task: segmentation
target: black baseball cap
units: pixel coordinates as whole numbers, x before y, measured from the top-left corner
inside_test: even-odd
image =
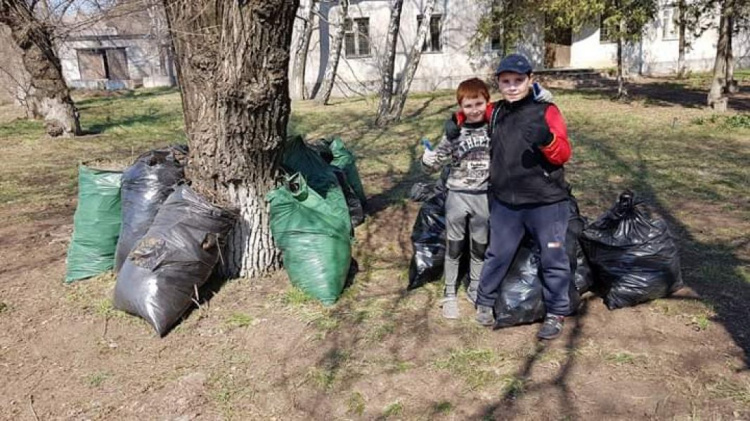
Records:
[[[514,53],[507,56],[502,59],[495,73],[495,77],[496,76],[504,72],[510,72],[522,74],[532,74],[533,69],[530,63],[526,57],[520,54]]]

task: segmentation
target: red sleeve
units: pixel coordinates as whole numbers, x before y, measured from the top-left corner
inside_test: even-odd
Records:
[[[560,111],[555,105],[551,104],[547,109],[545,115],[545,119],[553,136],[552,142],[547,146],[541,149],[542,152],[550,163],[557,165],[563,165],[569,160],[572,154],[567,132],[566,124]]]

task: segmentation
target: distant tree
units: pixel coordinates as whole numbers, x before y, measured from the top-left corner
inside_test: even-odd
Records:
[[[186,174],[195,190],[216,203],[239,207],[240,219],[230,238],[223,258],[225,275],[258,277],[278,268],[280,260],[271,235],[266,195],[273,187],[290,113],[288,71],[293,23],[298,5],[298,0],[246,0],[242,1],[180,0],[163,0],[174,44],[190,153]]]
[[[390,5],[391,14],[389,22],[388,31],[386,37],[384,54],[380,69],[381,75],[380,97],[376,120],[377,126],[386,126],[389,122],[389,116],[391,103],[393,94],[393,90],[395,63],[395,58],[397,47],[398,36],[400,28],[400,21],[403,4],[403,0],[391,0]]]
[[[316,101],[321,104],[327,105],[333,88],[340,60],[346,22],[348,17],[349,0],[339,0],[340,9],[335,34],[333,38],[333,45],[330,50],[330,54],[324,77],[324,81],[316,97]]]
[[[299,41],[295,52],[293,76],[294,75],[292,91],[301,99],[308,99],[308,94],[305,85],[305,77],[307,61],[313,31],[315,27],[315,19],[318,13],[319,0],[309,0],[307,6],[304,11],[304,17],[297,16],[302,22]]]
[[[64,80],[60,61],[53,44],[50,27],[37,17],[32,9],[30,4],[23,0],[0,0],[0,24],[5,25],[10,28],[12,39],[20,49],[24,66],[29,76],[30,88],[27,92],[26,99],[35,103],[36,111],[44,118],[46,132],[53,137],[61,136],[66,137],[76,136],[81,133],[77,110],[71,98],[69,90]]]
[[[627,95],[625,84],[625,65],[624,48],[627,43],[637,42],[642,39],[645,26],[655,19],[659,4],[658,0],[604,0],[603,23],[610,36],[616,40],[617,46],[617,63],[618,99]]]
[[[735,7],[735,2],[732,0],[726,0],[721,3],[721,11],[719,27],[719,36],[717,42],[717,50],[715,58],[712,81],[707,98],[707,102],[708,106],[719,112],[726,112],[728,105],[728,84],[731,83],[734,63],[732,49],[732,37]]]
[[[387,124],[399,121],[401,117],[410,88],[419,65],[422,52],[430,29],[432,12],[435,6],[436,0],[426,0],[421,14],[422,18],[417,31],[417,36],[408,53],[404,69],[398,82],[387,113],[380,121],[381,124]]]

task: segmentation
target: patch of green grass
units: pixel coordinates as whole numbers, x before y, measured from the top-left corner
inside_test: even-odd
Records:
[[[308,371],[306,375],[308,380],[310,380],[317,388],[325,390],[330,389],[333,385],[336,378],[336,371],[330,369],[317,367],[311,367]]]
[[[437,414],[448,414],[454,410],[453,406],[451,402],[447,401],[442,401],[435,403],[433,407],[433,412]]]
[[[93,388],[97,388],[102,385],[104,381],[111,377],[111,374],[105,371],[101,371],[93,373],[86,376],[85,381],[88,386]]]
[[[289,287],[284,293],[282,298],[282,302],[286,305],[294,307],[300,306],[315,301],[312,297],[305,293],[301,290],[295,287]]]
[[[704,331],[709,327],[710,323],[710,321],[706,315],[702,314],[700,315],[694,316],[691,321],[691,323],[696,329],[700,331]]]
[[[395,323],[391,321],[386,321],[375,325],[367,331],[366,338],[369,342],[373,342],[375,343],[380,342],[390,335],[395,332]]]
[[[253,323],[254,319],[253,317],[247,314],[239,312],[234,312],[226,319],[225,323],[228,327],[233,328],[244,328],[249,326]]]
[[[5,303],[4,302],[0,302],[0,314],[4,313],[8,311],[9,311],[10,307]]]
[[[521,395],[526,389],[527,380],[516,376],[508,376],[503,379],[502,395],[508,398],[515,399]]]
[[[352,392],[347,400],[347,413],[353,415],[362,416],[366,409],[366,403],[363,395],[360,392],[356,391]]]
[[[636,363],[636,355],[625,351],[618,352],[612,353],[606,355],[605,360],[611,363],[619,365],[632,364]]]
[[[503,365],[504,358],[499,355],[492,350],[488,349],[480,349],[466,348],[452,351],[446,358],[438,360],[434,364],[437,368],[449,371],[450,373],[463,379],[472,390],[482,387],[491,386],[501,380],[501,375],[498,370],[498,366]]]
[[[386,406],[383,411],[383,417],[387,419],[387,418],[399,416],[403,413],[404,407],[403,402],[397,401]]]

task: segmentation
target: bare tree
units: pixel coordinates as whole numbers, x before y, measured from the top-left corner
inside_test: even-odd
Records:
[[[719,112],[725,112],[728,106],[727,87],[731,80],[733,72],[733,64],[732,43],[731,41],[733,28],[734,0],[725,0],[721,7],[721,13],[719,27],[719,37],[717,43],[717,51],[715,59],[712,83],[707,98],[707,102],[708,106]]]
[[[385,51],[381,71],[381,79],[380,98],[376,121],[377,126],[383,126],[388,124],[389,120],[389,115],[393,92],[393,84],[396,52],[398,36],[400,28],[400,20],[403,4],[403,0],[391,0],[391,15],[385,45]]]
[[[50,29],[41,21],[35,17],[29,4],[23,0],[0,0],[0,24],[10,27],[12,39],[21,50],[23,64],[30,77],[31,88],[28,92],[30,99],[38,103],[38,111],[44,117],[46,131],[51,137],[62,136],[68,137],[80,134],[80,127],[77,111],[71,98],[69,90],[63,78],[61,64],[53,45]]]
[[[186,130],[190,148],[190,154],[186,174],[195,190],[219,204],[238,207],[242,216],[232,234],[223,258],[225,274],[229,276],[259,276],[279,268],[279,254],[272,241],[265,195],[274,187],[277,164],[285,137],[290,110],[288,71],[292,31],[298,0],[248,0],[244,1],[164,0],[166,12],[172,34],[182,95]]]
[[[309,0],[309,4],[304,18],[297,17],[303,20],[303,24],[299,43],[298,43],[294,61],[294,71],[293,90],[300,99],[308,99],[308,94],[305,85],[305,77],[308,53],[313,32],[315,27],[314,20],[318,12],[318,8],[319,0]]]
[[[422,53],[431,25],[431,16],[435,6],[436,0],[427,0],[422,13],[422,19],[418,28],[416,38],[407,56],[405,67],[399,80],[392,98],[387,118],[387,123],[398,122],[401,117],[410,88],[419,65]]]
[[[316,101],[321,104],[327,105],[333,88],[341,55],[342,46],[345,30],[345,24],[348,14],[349,0],[339,0],[340,9],[339,18],[337,23],[336,32],[333,39],[333,44],[325,72],[324,81],[317,96]]]

